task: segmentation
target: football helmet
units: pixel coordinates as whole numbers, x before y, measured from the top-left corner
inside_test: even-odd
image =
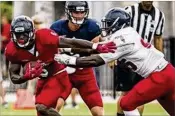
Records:
[[[32,20],[27,16],[21,15],[23,16],[19,16],[13,19],[11,25],[11,32],[12,40],[15,44],[17,47],[26,49],[34,45],[35,33],[34,25]]]
[[[88,18],[89,11],[89,7],[87,1],[66,1],[65,6],[65,12],[68,19],[71,20],[72,23],[80,25],[84,23],[85,19]],[[73,12],[75,13],[82,12],[80,13],[85,13],[83,17],[81,18],[83,19],[79,19],[75,17],[74,18],[72,14]]]
[[[127,12],[120,8],[114,8],[110,10],[109,10],[106,15],[102,18],[101,23],[102,21],[102,26],[101,28],[102,32],[102,36],[107,36],[112,34],[118,30],[119,30],[127,26],[130,26],[130,22],[131,18],[129,14]]]

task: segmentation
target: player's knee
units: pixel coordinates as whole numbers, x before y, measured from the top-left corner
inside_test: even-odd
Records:
[[[47,108],[45,105],[41,104],[36,104],[36,109],[41,115],[54,116],[61,116],[55,109],[51,108]]]
[[[91,107],[91,112],[93,116],[103,116],[104,114],[104,112],[103,107],[96,106],[92,108]]]
[[[60,98],[57,100],[56,108],[55,109],[59,112],[64,104],[64,99]]]
[[[121,99],[119,103],[120,106],[122,110],[126,111],[130,111],[136,109],[138,107],[133,104],[131,104],[127,101],[129,100]]]

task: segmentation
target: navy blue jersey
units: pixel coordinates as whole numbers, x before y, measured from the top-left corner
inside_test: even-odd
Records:
[[[95,21],[91,19],[89,19],[85,20],[85,21],[78,30],[74,31],[71,31],[68,26],[68,20],[60,20],[56,21],[52,24],[50,28],[56,32],[59,36],[64,35],[69,38],[73,38],[74,37],[80,39],[88,40],[90,41],[97,36],[100,35],[101,31],[99,26],[96,21]]]

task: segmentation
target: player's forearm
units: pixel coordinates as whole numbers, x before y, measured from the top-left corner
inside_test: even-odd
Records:
[[[27,80],[23,78],[23,76],[18,75],[14,74],[10,74],[11,81],[15,84],[21,84],[26,82]]]
[[[96,66],[94,67],[99,66],[105,64],[105,61],[98,55],[94,55],[86,57],[77,57],[79,58],[72,56],[71,56],[64,54],[56,54],[54,58],[55,60],[56,61],[63,64],[70,66],[83,67],[92,67]]]
[[[93,43],[85,40],[79,39],[73,39],[67,38],[64,38],[60,39],[59,43],[59,47],[62,48],[76,48],[74,47],[79,48],[87,48],[91,49],[93,45]]]
[[[96,50],[90,49],[74,48],[60,48],[60,51],[63,53],[69,53],[80,54],[82,56],[89,56],[89,55],[98,53]]]
[[[95,56],[84,57],[86,58],[81,57],[77,58],[76,61],[76,66],[81,67],[95,67],[105,64],[104,60],[99,56],[97,55],[93,55]]]
[[[11,80],[14,84],[20,84],[26,82],[27,80],[23,78],[24,77],[20,75],[20,74],[21,65],[19,64],[15,64],[11,63],[9,69],[10,76]]]

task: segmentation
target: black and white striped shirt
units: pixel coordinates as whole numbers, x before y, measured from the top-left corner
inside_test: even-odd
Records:
[[[165,20],[164,13],[162,12],[157,8],[153,6],[151,10],[152,11],[144,11],[141,7],[141,3],[139,3],[132,6],[129,6],[125,7],[125,10],[130,14],[132,18],[131,19],[131,26],[136,29],[136,30],[141,36],[144,40],[144,41],[148,42],[153,43],[153,40],[155,35],[160,36],[162,35],[164,28],[164,24]]]

